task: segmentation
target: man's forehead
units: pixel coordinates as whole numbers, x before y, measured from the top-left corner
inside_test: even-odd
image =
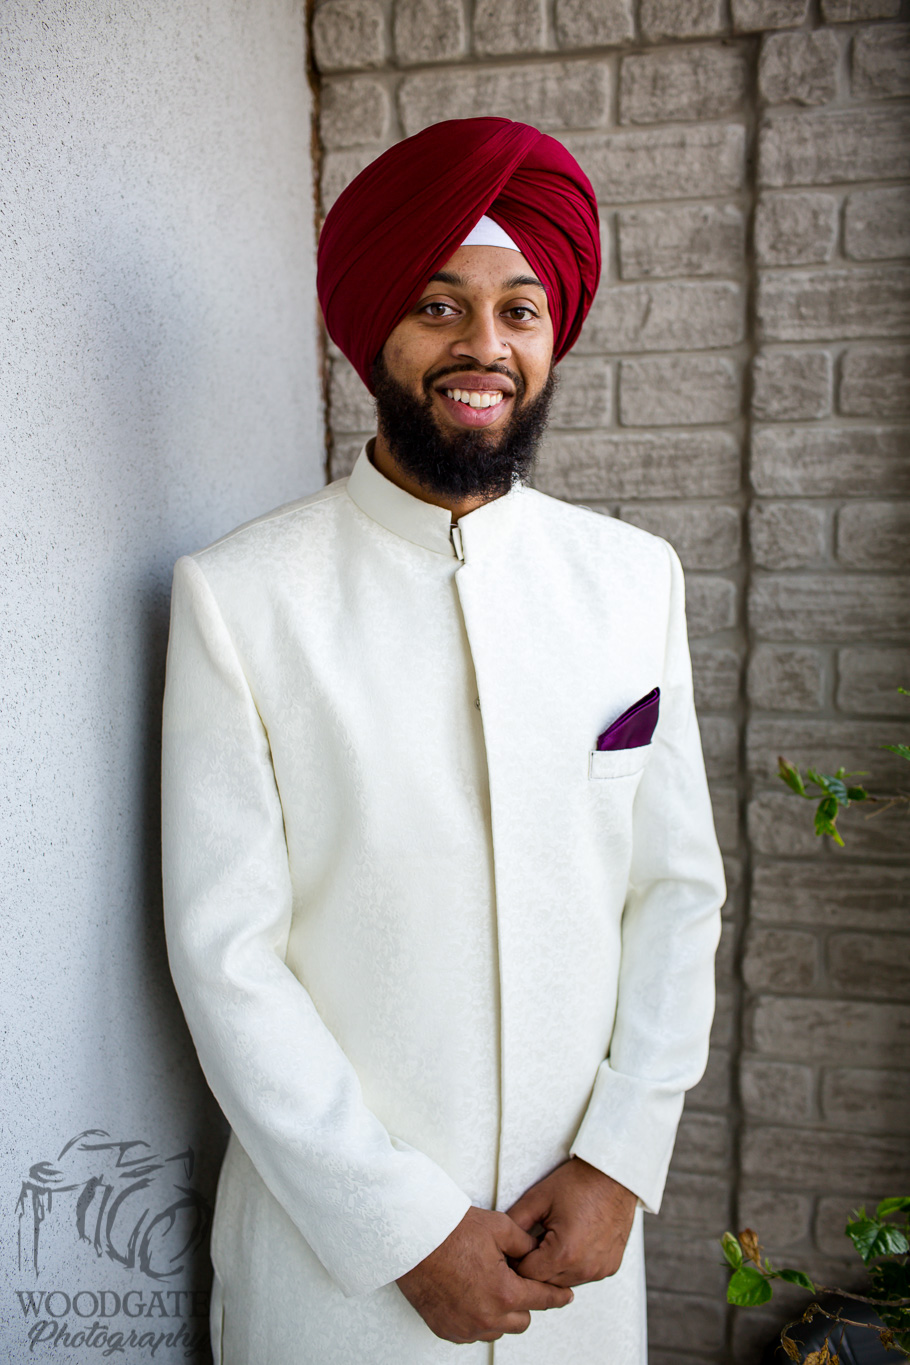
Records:
[[[545,291],[545,287],[523,255],[514,249],[495,246],[461,245],[427,283],[427,288],[437,282],[457,288],[469,289],[478,286],[498,288],[504,292],[515,288],[532,287]]]

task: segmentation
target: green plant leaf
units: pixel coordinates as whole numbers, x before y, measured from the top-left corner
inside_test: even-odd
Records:
[[[830,836],[840,847],[845,846],[836,825],[836,819],[838,811],[837,801],[832,797],[827,797],[819,803],[816,811],[814,821],[815,832],[817,836]]]
[[[772,1298],[772,1287],[766,1277],[754,1265],[744,1265],[731,1276],[727,1291],[727,1299],[729,1303],[741,1306],[755,1306],[766,1302]]]
[[[866,1264],[872,1260],[881,1256],[905,1254],[910,1248],[910,1244],[904,1233],[896,1226],[865,1217],[864,1215],[848,1223],[845,1231]]]
[[[876,1218],[882,1219],[892,1214],[902,1212],[906,1212],[910,1213],[910,1196],[889,1198],[881,1201],[876,1210]]]
[[[786,1268],[777,1272],[777,1277],[786,1282],[803,1287],[811,1293],[815,1293],[815,1286],[811,1279],[803,1272],[799,1270],[790,1268]]]
[[[832,799],[839,805],[845,806],[849,804],[846,785],[842,779],[845,774],[845,769],[839,769],[837,776],[832,776],[809,769],[806,777],[811,780]]]
[[[847,787],[847,796],[850,801],[863,801],[868,799],[869,795],[866,789],[863,786]]]
[[[727,1261],[734,1270],[738,1270],[742,1266],[743,1260],[742,1250],[735,1235],[728,1231],[724,1235],[721,1241],[723,1252]]]
[[[910,762],[910,746],[902,744],[884,745],[880,747],[895,753]]]
[[[797,767],[779,755],[778,760],[778,776],[798,795],[804,797],[808,796],[801,776]]]

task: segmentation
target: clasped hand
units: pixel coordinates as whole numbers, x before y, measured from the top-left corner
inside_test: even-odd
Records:
[[[439,1338],[461,1344],[496,1340],[506,1333],[521,1333],[529,1327],[531,1311],[566,1306],[574,1299],[571,1287],[615,1274],[620,1265],[638,1200],[631,1191],[579,1158],[572,1158],[528,1190],[505,1214],[472,1207],[446,1240],[415,1267],[397,1280],[400,1290]],[[539,1239],[530,1230],[539,1224],[545,1231]]]

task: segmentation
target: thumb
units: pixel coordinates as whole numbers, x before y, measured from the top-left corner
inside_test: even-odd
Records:
[[[513,1221],[510,1215],[504,1213],[502,1223],[496,1239],[501,1251],[508,1257],[519,1260],[537,1248],[537,1239],[524,1230]]]
[[[551,1208],[551,1201],[545,1190],[538,1184],[526,1191],[507,1212],[508,1216],[521,1228],[528,1232],[536,1223],[545,1224]]]

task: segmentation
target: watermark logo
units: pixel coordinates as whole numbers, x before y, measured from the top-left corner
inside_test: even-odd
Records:
[[[192,1271],[208,1237],[212,1213],[210,1202],[192,1183],[195,1160],[192,1148],[161,1156],[145,1140],[113,1140],[108,1132],[98,1129],[79,1133],[65,1144],[55,1159],[36,1162],[23,1180],[16,1205],[19,1272],[40,1287],[16,1290],[30,1353],[43,1346],[98,1350],[103,1357],[142,1358],[198,1356],[207,1346],[208,1291],[174,1286]],[[117,1273],[117,1288],[66,1288],[42,1285],[47,1262],[72,1264],[71,1257],[90,1247],[93,1262]],[[129,1288],[123,1272],[138,1274],[146,1288]]]

